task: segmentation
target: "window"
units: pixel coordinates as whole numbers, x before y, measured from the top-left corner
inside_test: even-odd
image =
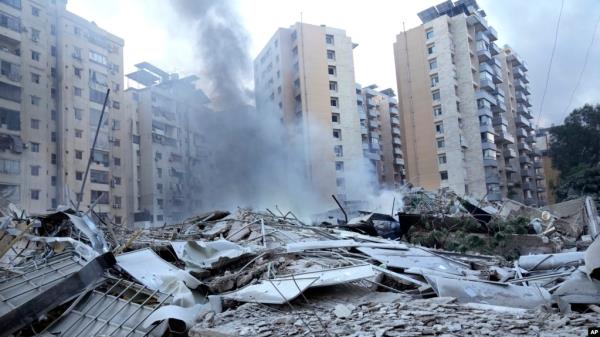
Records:
[[[341,140],[342,138],[342,134],[340,133],[342,133],[341,129],[333,129],[333,137],[338,140]]]
[[[82,49],[78,47],[74,46],[73,48],[73,52],[72,57],[78,60],[81,60],[82,58]]]
[[[79,171],[76,171],[76,175],[75,173],[76,179],[77,181],[81,181],[83,178],[83,172]]]
[[[426,39],[430,39],[434,37],[434,33],[432,28],[426,30]]]
[[[17,175],[21,173],[20,168],[20,161],[7,159],[0,159],[0,173]]]
[[[292,50],[292,54],[295,58],[298,54],[298,48],[296,45]],[[268,68],[269,69],[273,68],[272,67],[271,63]]]
[[[114,147],[119,147],[120,145],[120,139],[116,138],[115,137],[112,141]]]
[[[434,116],[441,116],[442,114],[442,107],[439,105],[435,106],[434,105],[433,112]]]
[[[328,74],[331,75],[335,76],[337,74],[336,67],[334,66],[328,66]]]
[[[82,138],[83,130],[79,129],[75,129],[75,137],[78,138]]]
[[[160,209],[162,209],[164,205],[164,200],[162,199],[157,199],[157,204]]]
[[[83,159],[83,151],[79,150],[75,150],[75,158],[78,159]]]
[[[119,185],[121,185],[121,177],[114,176],[113,179],[114,184],[118,186]]]
[[[56,57],[57,55],[57,51],[56,46],[51,46],[51,56]]]
[[[39,84],[40,82],[40,75],[35,73],[31,73],[31,81],[34,83]]]
[[[90,101],[97,103],[102,104],[104,103],[105,95],[106,95],[104,92],[92,89],[90,89]]]
[[[112,122],[112,130],[120,130],[120,121],[118,120],[113,119]]]
[[[438,157],[438,164],[446,164],[447,162],[446,154],[439,154]]]
[[[31,145],[31,151],[34,152],[39,152],[40,148],[40,143],[36,143],[32,142]]]
[[[329,89],[332,91],[336,91],[337,93],[338,89],[338,86],[336,81],[330,81],[329,84]]]
[[[334,44],[334,36],[329,34],[326,34],[326,43],[329,44]]]
[[[41,120],[35,119],[31,119],[31,128],[34,129],[39,129],[40,121]]]
[[[437,147],[439,149],[440,149],[445,147],[445,141],[443,137],[441,137],[436,139]]]
[[[113,108],[118,110],[119,108],[120,110],[120,102],[116,101],[114,101],[113,100],[112,105]]]
[[[106,66],[108,65],[108,61],[106,57],[106,56],[103,55],[90,50],[89,53],[89,60],[96,63]]]
[[[82,120],[83,109],[75,108],[74,109],[74,116],[76,120]]]
[[[39,200],[40,192],[40,190],[34,189],[33,189],[29,192],[31,192],[31,199],[34,200]]]
[[[439,101],[441,97],[440,96],[440,90],[436,90],[432,91],[432,99],[435,101]]]
[[[439,76],[436,74],[435,74],[430,77],[431,83],[431,87],[434,87],[438,85],[439,83]]]
[[[427,53],[430,55],[434,53],[435,51],[435,44],[432,43],[427,46]]]
[[[118,208],[121,206],[122,201],[122,197],[118,196],[114,196],[114,205],[119,207],[115,207]]]
[[[338,145],[334,146],[334,152],[336,157],[342,157],[343,155],[343,146],[341,145]]]
[[[81,29],[79,27],[75,26],[73,28],[75,36],[76,35],[80,35],[81,31]]]
[[[36,7],[32,6],[31,9],[31,14],[34,16],[39,17],[40,13],[40,9]]]
[[[344,162],[342,161],[336,161],[335,164],[336,171],[344,171]]]
[[[91,201],[92,203],[97,201],[97,204],[109,204],[109,197],[108,192],[103,191],[91,190]]]
[[[441,134],[444,132],[443,122],[437,122],[436,121],[435,126],[436,133]]]
[[[5,27],[16,32],[21,32],[21,23],[19,18],[0,11],[0,26]],[[2,2],[7,2],[3,0]]]
[[[338,98],[334,97],[331,97],[330,100],[330,105],[333,107],[338,107]]]
[[[57,182],[57,177],[55,176],[51,176],[51,184],[52,186],[56,186]]]
[[[457,101],[456,104],[456,106],[457,112],[461,113],[460,112],[460,102]]]
[[[40,166],[38,165],[32,165],[31,168],[31,175],[34,176],[39,176],[40,168]]]
[[[54,24],[51,24],[51,35],[55,35],[56,33],[56,28]]]
[[[82,96],[82,88],[76,87],[74,87],[74,95],[76,96],[80,96],[78,97]]]
[[[483,150],[483,155],[484,159],[487,159],[496,160],[496,152],[490,149],[485,149],[487,150]]]
[[[51,156],[51,164],[56,165],[57,163],[57,155],[54,153],[52,153]]]
[[[114,166],[119,166],[121,165],[121,161],[119,157],[113,157],[113,160]]]
[[[482,142],[493,143],[495,138],[493,134],[488,132],[483,132],[485,133],[481,133],[481,138]]]
[[[345,185],[345,179],[343,178],[336,178],[336,185],[339,187],[344,187]]]
[[[0,0],[0,3],[4,3],[4,4],[8,5],[17,9],[21,9],[21,0]]]
[[[35,51],[31,51],[31,59],[35,61],[40,61],[40,58],[41,54],[39,52]]]
[[[446,171],[440,171],[440,176],[441,180],[446,181],[444,180],[448,180],[448,172]]]
[[[332,122],[335,123],[339,123],[340,121],[340,114],[336,113],[332,113]]]
[[[429,60],[429,69],[432,70],[437,68],[437,59],[433,58],[435,59]]]
[[[51,140],[52,142],[56,142],[57,138],[57,136],[56,132],[51,132]]]
[[[335,51],[331,50],[327,50],[327,56],[328,60],[334,60],[336,59],[335,55]]]
[[[157,176],[158,178],[162,178],[162,168],[157,168]]]
[[[82,76],[82,72],[83,70],[82,68],[74,67],[73,66],[74,71],[74,75],[79,78],[83,77]]]
[[[32,95],[31,98],[31,104],[37,106],[41,103],[40,102],[41,98],[37,96]]]
[[[109,172],[105,171],[95,170],[90,170],[90,182],[94,183],[103,184],[108,184],[109,182]]]
[[[31,40],[35,42],[39,41],[40,37],[40,31],[36,29],[32,28],[31,31]]]

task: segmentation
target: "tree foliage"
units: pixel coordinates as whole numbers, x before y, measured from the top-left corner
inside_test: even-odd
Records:
[[[569,199],[583,195],[593,195],[597,198],[600,194],[600,105],[586,105],[574,110],[564,121],[563,125],[555,126],[550,129],[552,140],[549,150],[549,154],[555,167],[561,172],[560,179],[560,185],[557,189],[557,196],[559,200]]]

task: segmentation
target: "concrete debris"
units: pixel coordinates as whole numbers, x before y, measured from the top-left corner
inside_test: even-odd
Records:
[[[600,245],[597,210],[590,197],[537,209],[509,200],[494,202],[462,197],[447,191],[429,192],[414,188],[408,191],[394,214],[370,212],[363,203],[353,203],[314,217],[312,224],[301,221],[291,212],[278,214],[247,209],[207,212],[178,223],[155,228],[137,229],[111,225],[86,214],[64,207],[46,214],[30,214],[11,204],[0,220],[0,327],[4,334],[24,335],[199,336],[393,336],[523,335],[527,336],[582,335],[588,327],[600,325],[598,313],[600,302]]]

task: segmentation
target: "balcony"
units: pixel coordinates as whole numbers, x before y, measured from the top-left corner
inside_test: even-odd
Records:
[[[490,52],[492,56],[496,56],[496,55],[500,54],[501,50],[495,43],[491,43],[490,46]]]
[[[396,117],[399,113],[398,109],[395,107],[390,107],[390,111],[389,109],[391,115],[396,115]]]
[[[359,108],[358,110],[359,118],[362,119],[367,119],[366,113],[364,109],[363,108]]]
[[[514,81],[514,85],[516,90],[524,90],[525,86],[526,86],[524,82],[522,80],[518,79]]]
[[[368,134],[368,130],[366,126],[361,125],[361,134],[366,134],[364,135]]]
[[[486,175],[485,178],[486,184],[500,184],[500,176],[497,174],[489,174],[491,175]]]
[[[363,96],[357,93],[357,101],[363,102],[364,100]]]
[[[376,103],[375,103],[374,99],[370,98],[367,98],[367,106],[370,107],[375,107]]]
[[[516,109],[517,113],[522,115],[526,118],[530,119],[533,117],[530,112],[528,108],[524,105],[522,104],[518,104]]]
[[[527,103],[529,103],[528,99],[524,93],[520,91],[518,91],[515,93],[515,97],[518,103],[521,103],[527,105]]]
[[[536,186],[533,183],[525,181],[525,182],[522,183],[522,186],[523,190],[534,190],[532,189]]]
[[[522,154],[519,158],[519,162],[522,164],[531,164],[532,162],[532,161],[529,156],[523,155]]]
[[[478,49],[477,52],[478,59],[480,63],[490,61],[492,58],[492,56],[489,50],[488,49],[480,48],[482,49]]]
[[[517,168],[514,166],[509,164],[505,166],[505,171],[511,173],[515,173],[517,172]],[[513,151],[514,153],[514,150]]]
[[[507,58],[507,62],[508,62],[514,66],[519,66],[523,64],[523,62],[521,58],[518,54],[514,53],[510,53]]]
[[[377,151],[363,151],[364,156],[372,160],[378,161],[381,160],[381,156],[379,152]]]
[[[523,151],[531,153],[532,149],[527,143],[520,143],[522,142],[518,143],[518,147],[517,145],[519,151]]]
[[[362,146],[363,150],[369,150],[370,146],[369,148],[369,143],[367,142],[362,142]]]
[[[482,142],[481,145],[483,150],[490,150],[497,151],[497,147],[495,143],[489,142]]]
[[[497,32],[492,26],[488,26],[487,30],[485,32],[489,38],[490,41],[495,41],[499,38],[497,36]]]
[[[514,67],[512,68],[513,76],[516,79],[518,79],[522,78],[526,75],[520,67]]]
[[[379,116],[380,115],[378,110],[373,108],[369,108],[371,109],[368,109],[368,114],[369,118],[375,118]]]
[[[479,15],[475,13],[473,13],[467,17],[467,23],[472,26],[474,27],[477,32],[482,32],[487,30],[488,26],[487,22],[484,18]]]
[[[514,118],[515,120],[515,124],[519,127],[525,127],[529,126],[529,120],[522,116],[523,115],[518,115]]]
[[[496,134],[496,130],[494,129],[492,125],[488,124],[480,124],[480,132],[483,133],[489,133]]]
[[[516,158],[517,155],[515,150],[511,148],[506,148],[505,150],[504,148],[503,154],[505,158]]]
[[[395,145],[401,145],[402,143],[401,144],[401,139],[398,137],[394,137],[392,143]]]
[[[498,167],[498,163],[496,159],[486,158],[484,157],[483,159],[483,163],[485,167]]]
[[[395,147],[393,151],[394,154],[398,155],[402,155],[402,150],[400,149],[401,148]]]
[[[493,125],[496,126],[504,125],[507,126],[508,124],[508,120],[503,116],[497,116],[493,118]]]
[[[490,42],[490,40],[488,35],[483,31],[476,33],[476,41],[485,41],[488,45]]]
[[[545,192],[546,189],[545,188],[543,185],[537,185],[537,192]]]
[[[499,99],[497,103],[497,104],[492,106],[492,111],[495,112],[506,112],[507,110],[507,108],[504,102],[501,102]]]
[[[394,160],[394,164],[399,165],[405,165],[404,159],[402,158],[395,158]]]
[[[378,143],[371,143],[371,148],[375,150],[380,150],[381,148],[380,144]]]
[[[391,124],[394,125],[399,125],[400,123],[399,118],[395,117],[392,117],[391,120]]]
[[[520,138],[524,138],[528,137],[528,135],[527,131],[523,128],[517,128],[516,131],[516,135],[518,139]]]
[[[497,99],[490,93],[484,90],[477,90],[476,95],[476,99],[484,99],[488,101],[493,105],[497,104]]]
[[[543,162],[541,161],[534,161],[534,168],[543,168]]]
[[[514,137],[509,133],[504,131],[498,131],[496,134],[496,142],[500,144],[500,143],[504,143],[513,144],[515,141]]]
[[[490,201],[501,201],[502,199],[502,195],[500,191],[496,191],[494,192],[488,192],[487,196],[487,200]]]
[[[492,79],[486,78],[480,78],[480,86],[481,88],[490,92],[494,92],[496,90],[496,86],[493,81]]]
[[[378,129],[380,126],[380,122],[376,119],[370,119],[369,122],[369,129]]]
[[[392,129],[392,134],[396,135],[400,135],[401,132],[399,128],[395,127],[393,128]]]

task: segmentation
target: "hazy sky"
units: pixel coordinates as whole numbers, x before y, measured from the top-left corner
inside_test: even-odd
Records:
[[[344,29],[359,46],[354,50],[356,81],[364,85],[377,84],[382,88],[396,88],[392,43],[405,24],[407,30],[421,23],[416,13],[442,1],[420,0],[374,0],[369,2],[352,0],[241,0],[239,4],[239,12],[248,30],[251,40],[251,55],[255,56],[269,39],[278,27],[287,27],[302,18],[305,23],[321,24]],[[68,9],[125,39],[125,72],[133,70],[133,65],[142,61],[148,61],[168,71],[188,74],[200,71],[198,61],[192,51],[193,30],[176,17],[168,0],[68,0]],[[499,33],[498,45],[510,44],[528,63],[534,115],[538,115],[547,74],[554,37],[554,31],[562,0],[478,0],[480,7],[486,11],[488,21]],[[592,38],[595,24],[600,17],[600,0],[564,0],[565,2],[554,61],[540,125],[562,122],[567,113],[568,103],[582,68],[585,53]],[[600,32],[596,32],[596,37],[585,72],[570,109],[587,102],[600,104]]]

